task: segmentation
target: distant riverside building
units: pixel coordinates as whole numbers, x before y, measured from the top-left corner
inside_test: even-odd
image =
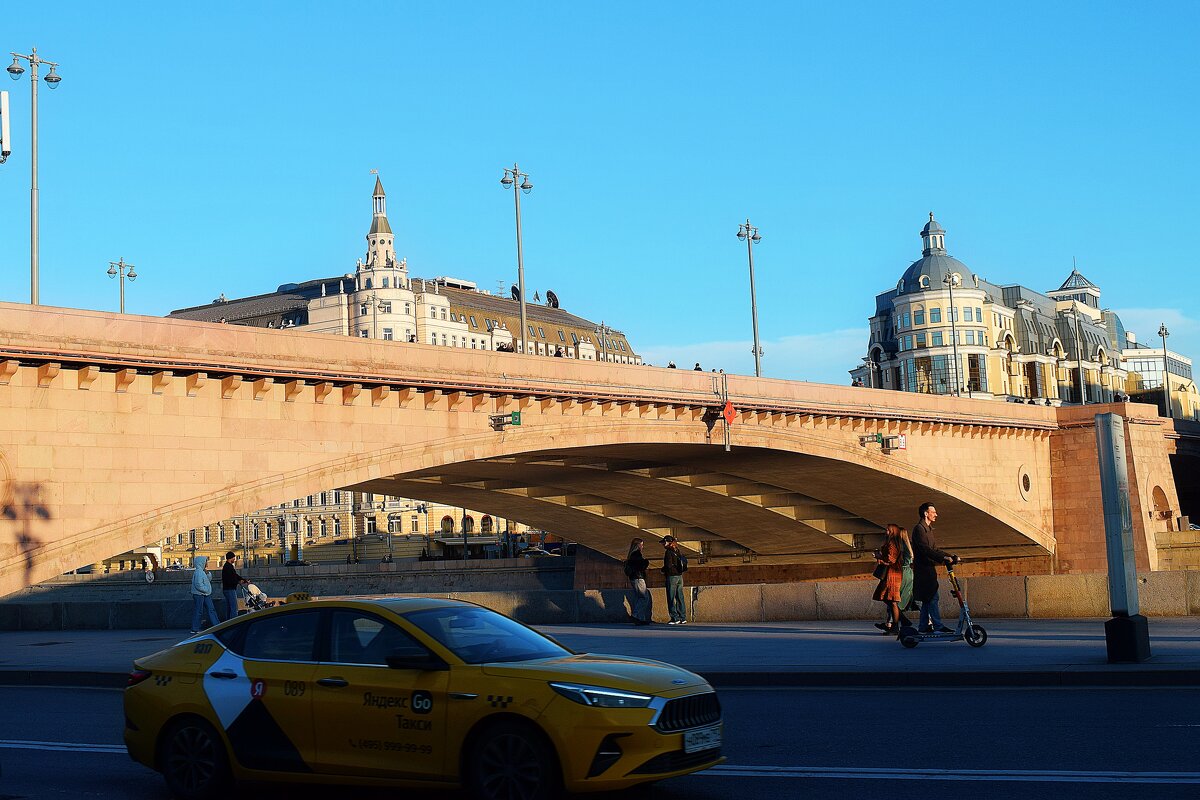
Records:
[[[931,214],[921,233],[922,256],[905,270],[894,288],[877,295],[865,359],[849,372],[855,385],[923,393],[946,394],[1049,404],[1109,402],[1153,388],[1154,377],[1143,377],[1133,366],[1144,372],[1155,354],[1139,345],[1113,311],[1100,307],[1101,290],[1074,269],[1058,289],[1043,293],[1018,285],[1000,285],[988,282],[946,251],[946,232]],[[1176,416],[1196,416],[1196,401],[1185,398],[1176,402]],[[1173,372],[1191,382],[1190,360],[1178,356]],[[1179,388],[1196,396],[1195,382]],[[1162,350],[1158,351],[1158,369],[1161,374]]]
[[[386,214],[386,198],[381,181],[377,178],[372,199],[373,211],[365,257],[358,260],[354,272],[279,286],[275,292],[230,300],[223,295],[214,302],[170,312],[170,317],[397,341],[398,345],[418,344],[498,351],[521,351],[519,302],[515,298],[501,297],[479,290],[475,282],[451,277],[411,278],[406,259],[397,258],[392,230]],[[642,362],[623,333],[564,311],[553,291],[546,291],[544,305],[540,293],[526,299],[527,321],[526,341],[531,355],[638,364]]]

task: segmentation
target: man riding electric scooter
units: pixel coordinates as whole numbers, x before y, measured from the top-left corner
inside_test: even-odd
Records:
[[[939,549],[933,536],[932,527],[938,515],[933,503],[925,502],[919,508],[920,521],[913,528],[912,540],[914,555],[913,571],[914,577],[914,598],[922,603],[917,628],[905,627],[900,630],[898,638],[905,647],[914,647],[922,641],[936,640],[951,641],[962,639],[975,648],[981,646],[986,642],[987,635],[983,628],[972,623],[964,593],[953,571],[953,565],[959,562],[958,556]],[[953,594],[961,606],[957,628],[951,629],[944,624],[940,615],[937,570],[938,565],[946,565]]]

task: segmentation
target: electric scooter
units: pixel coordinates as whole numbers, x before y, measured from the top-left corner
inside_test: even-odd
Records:
[[[947,572],[952,594],[958,601],[960,609],[957,625],[954,631],[949,633],[921,633],[916,627],[909,625],[902,628],[897,636],[904,648],[915,648],[920,642],[933,641],[954,641],[963,640],[973,647],[981,647],[987,642],[987,632],[983,627],[972,622],[964,593],[953,569],[953,564],[947,564]]]

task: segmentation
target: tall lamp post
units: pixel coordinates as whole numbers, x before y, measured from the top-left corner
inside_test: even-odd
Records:
[[[1161,323],[1158,333],[1163,340],[1163,351],[1164,367],[1163,376],[1164,394],[1166,405],[1166,416],[1173,419],[1173,413],[1171,399],[1171,393],[1169,377],[1168,356],[1167,345],[1166,341],[1170,333],[1165,324]]]
[[[38,178],[38,87],[39,65],[44,64],[49,65],[50,69],[44,79],[51,90],[56,88],[61,79],[56,70],[58,64],[41,58],[34,47],[30,55],[26,55],[12,52],[13,61],[7,70],[14,81],[19,79],[25,70],[20,63],[22,59],[30,64],[32,109],[31,116],[31,234],[30,266],[31,272],[31,305],[39,305],[39,211]]]
[[[961,284],[961,277],[956,273],[947,273],[944,277],[943,281],[949,289],[949,298],[950,306],[949,313],[952,330],[952,344],[954,363],[954,395],[960,397],[962,384],[960,375],[961,365],[957,346],[958,340],[956,329],[956,322],[957,312],[953,298],[953,288]],[[968,384],[968,392],[970,397],[970,390]]]
[[[756,377],[761,377],[761,370],[760,359],[763,351],[760,346],[758,328],[754,276],[753,245],[760,243],[762,238],[757,227],[752,226],[748,217],[744,224],[739,224],[737,238],[746,242],[748,256],[751,302],[753,334],[753,351]]]
[[[1078,304],[1077,301],[1072,301],[1072,309],[1074,317],[1074,323],[1076,335],[1077,353],[1077,371],[1080,393],[1080,405],[1087,405],[1087,396],[1084,378],[1083,360],[1085,351],[1085,347],[1082,339],[1079,318]]]
[[[882,388],[882,382],[880,379],[880,385],[876,385],[875,375],[877,370],[881,372],[881,365],[868,357],[863,359],[864,365],[868,368],[869,372],[870,388]]]
[[[112,278],[118,278],[120,285],[120,313],[125,314],[125,280],[132,282],[137,278],[134,265],[125,263],[122,256],[118,262],[109,262],[109,268],[106,273]]]
[[[595,329],[594,332],[598,338],[598,350],[597,354],[600,358],[598,360],[608,361],[607,346],[607,335],[609,330],[602,319],[600,328]]]
[[[527,331],[526,298],[523,267],[523,252],[520,195],[521,191],[527,194],[534,188],[527,174],[520,171],[518,166],[515,162],[512,169],[505,168],[501,183],[504,188],[512,188],[514,192],[518,270],[518,284],[521,334],[520,339],[520,352],[527,353],[526,339]]]

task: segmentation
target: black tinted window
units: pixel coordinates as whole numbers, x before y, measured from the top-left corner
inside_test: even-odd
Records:
[[[330,662],[349,664],[385,665],[388,656],[419,657],[429,656],[428,650],[398,627],[373,615],[362,612],[343,610],[333,612],[331,625]]]
[[[490,610],[473,606],[450,606],[411,612],[404,615],[406,619],[453,652],[466,663],[511,662],[570,655],[569,651],[535,631],[509,618]]]
[[[258,660],[313,661],[316,636],[320,614],[317,610],[287,614],[274,615],[251,622],[248,626],[242,646],[242,654],[245,658]]]

